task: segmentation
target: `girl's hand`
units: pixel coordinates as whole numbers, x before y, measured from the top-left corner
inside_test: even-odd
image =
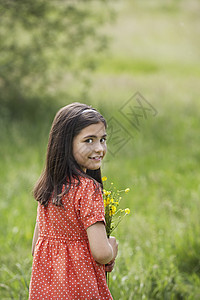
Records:
[[[114,261],[117,255],[118,251],[118,244],[115,238],[115,237],[110,236],[108,240],[108,241],[112,247],[113,251],[113,256],[112,261]]]
[[[112,261],[105,265],[105,271],[108,272],[112,272],[113,269],[115,264],[115,260],[112,260]]]

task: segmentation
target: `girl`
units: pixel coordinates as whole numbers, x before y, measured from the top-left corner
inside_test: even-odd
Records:
[[[106,283],[105,271],[112,271],[119,246],[114,237],[107,238],[105,227],[104,208],[102,195],[101,162],[106,153],[106,121],[99,112],[89,106],[79,103],[72,103],[59,110],[55,117],[50,131],[45,168],[34,189],[34,197],[38,202],[37,219],[34,233],[32,250],[33,254],[33,263],[29,294],[29,299],[58,299],[77,300],[113,299]]]

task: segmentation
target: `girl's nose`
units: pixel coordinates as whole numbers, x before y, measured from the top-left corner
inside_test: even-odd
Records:
[[[97,142],[95,146],[95,152],[103,152],[105,148],[105,147],[102,143],[98,142]]]

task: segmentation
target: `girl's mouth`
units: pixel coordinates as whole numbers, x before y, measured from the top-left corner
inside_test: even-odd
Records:
[[[97,156],[93,157],[89,157],[89,159],[91,159],[95,161],[101,161],[102,157],[103,156]]]

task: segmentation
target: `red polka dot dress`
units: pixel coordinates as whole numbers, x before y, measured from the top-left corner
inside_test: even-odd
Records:
[[[105,272],[105,266],[97,263],[93,258],[90,249],[86,231],[87,228],[98,221],[104,221],[104,209],[103,200],[101,192],[96,190],[93,180],[86,178],[80,178],[80,183],[77,187],[77,179],[67,194],[63,196],[62,202],[64,206],[64,210],[62,207],[53,205],[50,200],[47,208],[38,203],[37,220],[39,228],[39,237],[35,248],[29,294],[29,300],[41,299],[86,300],[109,300],[113,299],[106,283]]]

